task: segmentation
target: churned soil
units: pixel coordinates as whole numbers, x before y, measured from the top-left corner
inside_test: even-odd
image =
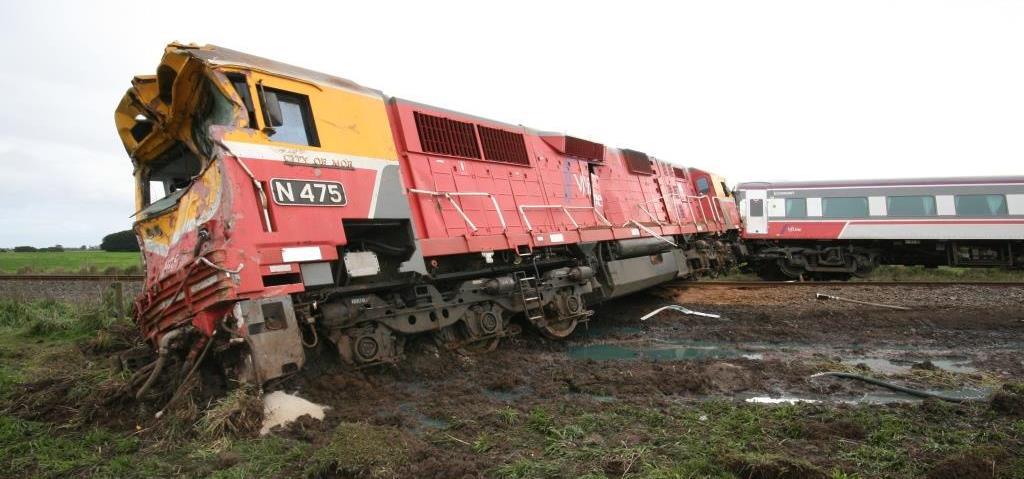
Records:
[[[439,349],[425,338],[408,344],[405,361],[395,366],[356,372],[326,361],[281,386],[331,408],[323,428],[353,420],[412,432],[422,438],[450,438],[441,442],[417,441],[406,472],[423,477],[485,477],[497,458],[515,457],[523,452],[508,444],[491,444],[487,454],[473,453],[472,438],[499,434],[508,427],[497,412],[510,410],[522,416],[534,410],[570,404],[595,414],[628,404],[659,410],[712,400],[740,400],[754,396],[810,398],[843,407],[880,389],[862,383],[831,379],[809,380],[809,375],[828,370],[853,371],[924,389],[955,390],[966,387],[984,398],[994,384],[1023,376],[1024,289],[961,286],[886,288],[882,287],[743,289],[699,288],[676,285],[600,305],[593,321],[565,342],[551,342],[525,328],[521,335],[507,339],[495,352],[469,358]],[[722,456],[722,464],[740,477],[822,477],[840,462],[812,451],[795,463],[789,458]],[[864,442],[867,433],[862,425],[848,420],[800,422],[805,440],[839,444]],[[985,464],[991,476],[992,461],[969,455],[940,461],[921,452],[920,460],[935,464],[928,477],[949,477],[950,471],[963,471],[965,478]],[[639,351],[637,359],[608,359],[571,354],[578,348],[603,345]],[[644,348],[663,349],[668,345],[713,352],[693,359],[644,358]],[[659,306],[674,303],[723,316],[719,320],[666,311],[642,322],[640,317]],[[815,299],[816,292],[912,308],[904,311]],[[994,406],[1010,417],[1020,412],[1020,396],[999,393]],[[600,442],[643,443],[645,431],[626,429]],[[932,364],[930,358],[954,357],[963,370],[947,371]],[[870,358],[908,365],[897,370],[872,370]],[[893,394],[894,402],[915,404],[916,399]],[[620,477],[623,464],[605,464]],[[720,356],[713,353],[717,347],[730,350]]]

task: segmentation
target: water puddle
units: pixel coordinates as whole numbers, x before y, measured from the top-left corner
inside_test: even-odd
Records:
[[[503,402],[513,402],[527,395],[532,392],[531,388],[523,386],[525,387],[518,387],[508,390],[502,390],[484,389],[483,394],[492,399]]]
[[[417,410],[415,406],[411,403],[402,403],[397,407],[403,414],[416,421],[416,425],[412,429],[416,432],[421,432],[425,430],[435,430],[444,429],[449,426],[449,422],[445,420],[428,416]]]
[[[573,347],[569,349],[568,354],[570,358],[580,360],[643,360],[666,361],[693,360],[709,358],[744,358],[758,360],[763,358],[762,353],[753,353],[726,346],[714,344],[692,343],[657,342],[656,343],[618,344],[592,344]]]
[[[264,396],[264,419],[260,434],[265,435],[277,426],[284,426],[307,414],[316,420],[323,420],[327,407],[309,401],[296,395],[288,394],[282,391],[275,391]]]
[[[863,364],[871,370],[878,373],[895,375],[908,373],[912,371],[916,364],[920,369],[924,360],[918,361],[899,359],[892,359],[877,357],[855,357],[843,359],[841,363],[853,366]],[[970,359],[962,358],[928,358],[927,360],[937,369],[949,372],[971,374],[979,370],[969,364]]]
[[[856,405],[878,405],[900,403],[911,403],[920,402],[925,399],[894,391],[882,390],[855,396],[840,396],[812,395],[800,396],[783,394],[775,396],[755,393],[751,395],[745,395],[739,396],[744,402],[758,404],[784,404],[807,403],[820,403],[825,402]],[[976,388],[966,387],[958,389],[925,389],[926,392],[967,400],[986,399],[993,391],[989,388]]]

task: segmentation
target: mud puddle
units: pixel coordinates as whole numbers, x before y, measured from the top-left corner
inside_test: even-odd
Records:
[[[694,342],[659,341],[655,342],[622,343],[612,344],[591,344],[576,346],[569,348],[567,354],[571,359],[604,361],[609,360],[634,360],[679,361],[709,359],[740,358],[755,360],[763,359],[763,354],[758,352],[745,351],[736,347],[722,344]]]
[[[936,369],[954,373],[970,374],[977,373],[978,369],[970,364],[971,359],[964,357],[947,358],[939,357],[926,357],[919,360],[903,359],[894,359],[882,357],[868,357],[851,357],[842,359],[841,363],[857,367],[862,365],[877,373],[896,375],[909,373],[915,369],[935,370]]]
[[[748,403],[763,404],[827,403],[861,405],[879,405],[901,403],[916,403],[924,401],[924,398],[897,392],[884,390],[853,395],[776,394],[750,393],[737,395],[736,398]],[[965,387],[949,389],[922,389],[926,392],[951,397],[967,401],[982,400],[987,399],[993,392],[992,388],[980,387]]]

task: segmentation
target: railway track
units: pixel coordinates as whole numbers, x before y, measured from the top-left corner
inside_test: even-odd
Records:
[[[900,287],[934,287],[966,285],[971,286],[1000,287],[1024,287],[1024,282],[961,282],[939,281],[855,281],[851,282],[833,281],[809,282],[785,281],[706,281],[680,281],[667,283],[663,286],[676,287],[699,288],[766,288],[789,287],[848,287],[871,286]],[[0,275],[0,281],[30,281],[45,282],[50,281],[131,282],[142,282],[145,276],[139,275],[16,275]]]
[[[39,282],[56,281],[72,281],[95,282],[113,282],[117,281],[124,282],[140,282],[144,280],[144,276],[140,275],[33,275],[5,274],[0,276],[0,281],[35,281]]]
[[[1024,287],[1024,282],[983,282],[919,281],[854,281],[850,282],[842,281],[807,281],[803,282],[793,281],[684,281],[667,283],[664,286],[691,288],[735,288],[739,289],[754,288],[810,287],[852,287],[873,286],[896,287],[929,287],[962,286],[1007,287]]]

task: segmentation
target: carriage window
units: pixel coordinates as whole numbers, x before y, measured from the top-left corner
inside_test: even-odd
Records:
[[[897,217],[913,217],[936,216],[936,201],[934,196],[891,196],[886,198],[887,206],[887,215]]]
[[[868,199],[865,197],[834,197],[832,198],[822,198],[822,205],[823,217],[832,218],[852,218],[867,217],[869,212],[868,205]]]
[[[710,186],[708,179],[703,177],[697,179],[696,184],[699,195],[704,195],[709,192]]]
[[[980,194],[978,195],[955,195],[955,208],[957,216],[1006,216],[1008,213],[1005,195]]]
[[[285,91],[266,88],[266,102],[272,102],[276,101],[279,105],[282,125],[274,126],[274,132],[270,138],[274,141],[299,145],[320,146],[315,128],[309,100],[307,96]]]
[[[790,218],[807,218],[807,203],[805,198],[789,198],[785,200],[785,217]]]

